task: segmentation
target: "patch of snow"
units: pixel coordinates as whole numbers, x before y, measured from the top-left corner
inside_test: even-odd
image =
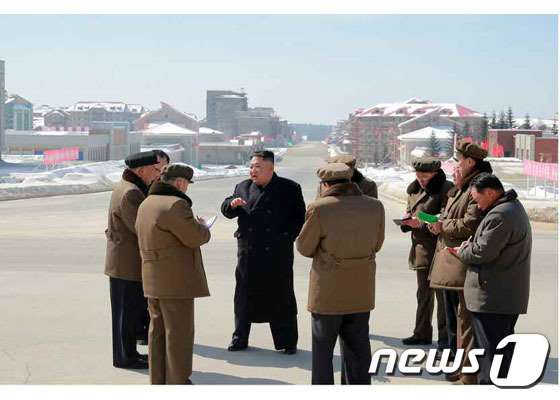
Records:
[[[51,171],[39,172],[18,172],[17,166],[22,164],[15,163],[9,177],[3,177],[0,184],[0,200],[9,200],[38,197],[99,192],[112,190],[115,184],[121,180],[122,173],[125,168],[124,160],[79,164],[69,166]],[[200,169],[192,166],[194,173],[193,180],[198,181],[249,175],[249,168],[242,166],[230,170],[225,165]],[[38,166],[42,165],[42,155],[40,160],[36,158],[30,160]],[[10,171],[10,162],[2,164],[3,171]],[[26,162],[24,157],[20,157],[20,163]],[[11,161],[8,155],[5,160]]]

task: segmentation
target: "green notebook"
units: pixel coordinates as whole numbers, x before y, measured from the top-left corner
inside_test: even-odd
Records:
[[[423,222],[429,223],[433,223],[438,222],[438,216],[425,213],[421,211],[419,212],[418,213],[418,219]]]

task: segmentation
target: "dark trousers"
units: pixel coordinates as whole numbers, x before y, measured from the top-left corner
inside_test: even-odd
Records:
[[[297,315],[294,315],[285,321],[276,320],[269,322],[274,344],[276,350],[295,348],[297,345],[298,338]],[[242,345],[248,345],[251,323],[249,319],[242,315],[235,314],[235,328],[232,339]]]
[[[429,270],[416,270],[417,280],[417,290],[416,294],[417,300],[417,307],[414,332],[412,337],[432,341],[432,318],[434,307],[434,297],[436,297],[437,305],[438,344],[443,347],[447,347],[448,335],[446,325],[446,318],[441,290],[430,288],[430,282],[428,279]]]
[[[341,349],[341,356],[342,384],[371,384],[371,378],[368,372],[371,361],[371,349],[369,339],[369,320],[370,312],[353,314],[339,315],[326,315],[312,313],[312,384],[334,384],[333,353],[337,338],[340,337]]]
[[[138,357],[138,353],[136,349],[136,332],[144,301],[142,283],[110,277],[110,291],[112,320],[113,366],[126,366]]]
[[[471,312],[473,317],[472,321],[474,333],[475,348],[482,348],[485,350],[484,355],[478,358],[480,366],[480,371],[478,374],[478,384],[491,384],[490,375],[490,370],[494,356],[497,352],[496,347],[502,339],[511,334],[514,334],[514,328],[518,318],[518,314],[500,314]],[[502,349],[498,350],[499,354],[503,354],[503,358],[499,374],[501,378],[507,376],[513,355],[513,346],[509,345]]]
[[[148,303],[146,298],[143,298],[143,302],[141,306],[141,313],[137,327],[136,332],[136,338],[139,340],[148,341],[148,333],[150,322],[150,316],[148,310]]]
[[[443,298],[445,310],[445,318],[447,331],[448,343],[448,347],[451,351],[452,355],[456,354],[457,346],[457,316],[459,303],[459,299],[458,292],[453,290],[442,290],[443,294]]]

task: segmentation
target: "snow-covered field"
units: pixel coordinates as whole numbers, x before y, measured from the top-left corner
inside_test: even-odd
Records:
[[[9,200],[60,195],[90,193],[112,190],[113,187],[121,178],[125,165],[123,160],[79,164],[68,166],[51,171],[42,171],[42,156],[9,156],[4,158],[7,162],[0,165],[0,174],[4,183],[0,183],[0,200]],[[200,169],[193,167],[195,181],[224,178],[248,175],[249,169],[244,166],[237,166],[233,167],[212,165],[212,167]]]
[[[0,163],[0,201],[49,196],[90,193],[112,190],[115,184],[120,180],[125,167],[124,160],[89,163],[67,163],[59,165],[56,170],[46,171],[42,155],[3,155],[4,163]],[[226,178],[240,176],[248,176],[249,168],[245,166],[213,165],[202,165],[202,169],[193,167],[195,181]],[[277,157],[282,157],[288,149],[284,148],[271,148]]]

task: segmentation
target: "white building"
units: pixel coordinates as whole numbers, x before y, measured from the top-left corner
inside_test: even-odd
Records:
[[[445,150],[448,146],[450,140],[453,140],[452,130],[448,129],[442,129],[434,127],[426,127],[396,137],[399,141],[400,159],[400,164],[410,164],[415,158],[427,155],[426,151],[429,147],[429,141],[433,133],[440,144],[440,157],[451,157],[453,154],[445,154]]]
[[[167,144],[168,145],[180,144],[184,148],[183,159],[180,161],[191,165],[197,165],[196,147],[198,142],[198,133],[194,131],[179,126],[172,123],[164,123],[150,126],[147,129],[140,131],[142,135],[142,146],[145,147],[158,148],[158,146]]]

